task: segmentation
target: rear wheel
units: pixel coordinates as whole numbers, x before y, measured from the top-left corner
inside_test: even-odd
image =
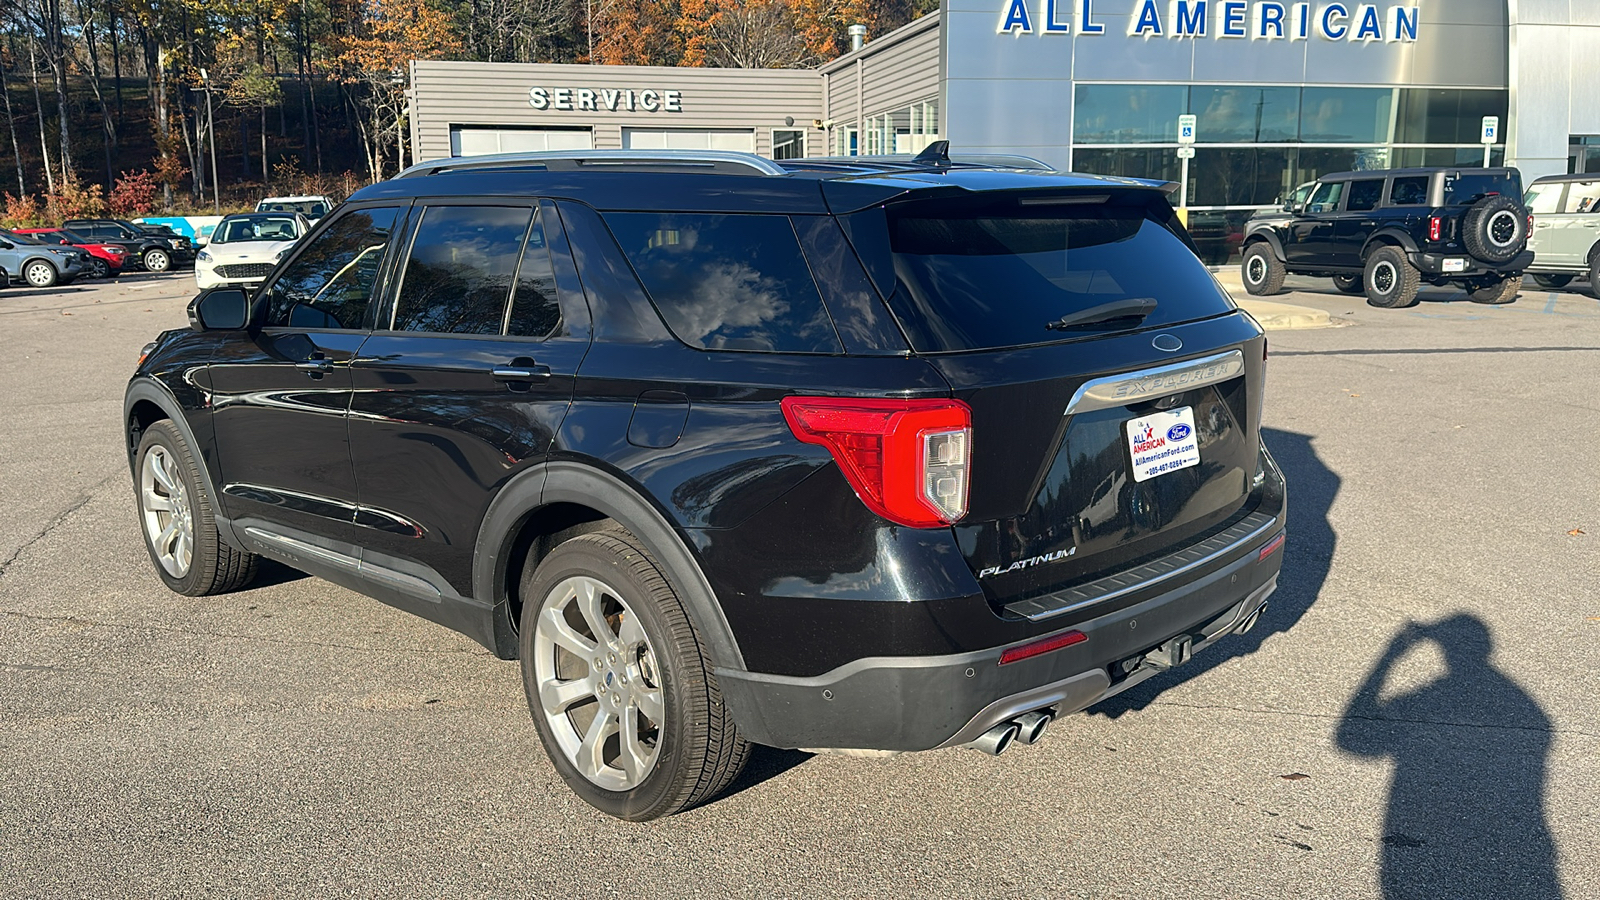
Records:
[[[216,530],[213,505],[188,443],[174,425],[162,420],[146,428],[136,454],[136,493],[146,546],[160,578],[175,592],[190,596],[203,596],[230,592],[246,585],[255,577],[260,557],[225,544]]]
[[[530,708],[545,749],[561,777],[583,800],[611,815],[638,822],[673,814],[708,800],[727,787],[747,761],[751,746],[739,735],[719,692],[710,664],[676,594],[652,556],[634,536],[620,530],[582,534],[554,548],[536,568],[528,566],[520,590],[524,601],[519,642],[522,672]]]
[[[170,254],[158,248],[151,248],[142,255],[142,264],[147,271],[154,272],[163,272],[168,270],[171,265]]]
[[[1364,293],[1365,289],[1362,275],[1335,275],[1332,279],[1335,286],[1339,291],[1347,294],[1360,295]]]
[[[58,279],[58,274],[55,268],[49,263],[38,259],[25,265],[23,272],[24,278],[30,286],[37,288],[47,288],[55,285]]]
[[[1281,291],[1287,273],[1283,263],[1278,260],[1270,245],[1264,241],[1260,241],[1247,248],[1241,263],[1241,276],[1246,289],[1251,295],[1263,296],[1276,294]]]
[[[1573,280],[1574,276],[1566,274],[1535,274],[1533,277],[1536,283],[1542,287],[1549,289],[1559,289],[1565,287]]]
[[[1416,305],[1421,276],[1398,247],[1385,246],[1377,249],[1368,257],[1364,274],[1365,294],[1370,305],[1382,308],[1404,308]]]
[[[1476,303],[1492,305],[1501,305],[1513,302],[1519,294],[1522,280],[1520,276],[1513,276],[1469,290],[1469,298]]]
[[[1600,298],[1600,246],[1596,246],[1591,252],[1588,258],[1588,278],[1591,295]]]

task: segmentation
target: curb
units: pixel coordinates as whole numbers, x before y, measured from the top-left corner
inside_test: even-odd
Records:
[[[1223,272],[1214,272],[1219,281],[1230,293],[1239,307],[1250,313],[1263,328],[1269,331],[1306,329],[1331,327],[1335,324],[1328,312],[1320,309],[1254,298],[1248,295],[1241,282],[1234,279],[1225,278]],[[1235,270],[1227,274],[1237,274]]]

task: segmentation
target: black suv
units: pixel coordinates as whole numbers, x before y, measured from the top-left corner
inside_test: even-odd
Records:
[[[1420,283],[1461,286],[1475,303],[1502,304],[1514,301],[1533,254],[1526,249],[1531,219],[1522,205],[1521,175],[1515,168],[1417,168],[1336,173],[1319,179],[1306,201],[1285,206],[1286,217],[1253,219],[1246,226],[1241,278],[1250,294],[1269,295],[1280,292],[1286,275],[1331,276],[1340,291],[1365,295],[1370,305],[1399,309],[1416,304]]]
[[[65,221],[61,227],[98,242],[120,245],[128,250],[129,261],[150,272],[165,272],[176,262],[192,262],[196,254],[191,241],[184,236],[147,229],[126,220],[110,219],[75,219]]]
[[[606,151],[465,159],[423,165],[359,192],[315,228],[250,296],[235,287],[203,291],[191,304],[192,329],[165,333],[147,348],[126,393],[124,427],[143,533],[158,575],[176,592],[204,596],[245,587],[264,555],[454,628],[521,666],[533,719],[557,771],[586,801],[615,816],[647,820],[705,800],[731,782],[753,742],[788,748],[913,751],[967,744],[991,753],[1036,740],[1050,721],[1136,684],[1256,621],[1276,584],[1284,536],[1285,482],[1259,440],[1266,338],[1201,265],[1158,184],[953,162],[936,148],[921,158],[769,161],[749,154]]]

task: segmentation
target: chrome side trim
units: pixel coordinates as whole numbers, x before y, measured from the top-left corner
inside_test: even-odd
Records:
[[[293,554],[298,553],[352,572],[359,572],[361,562],[356,558],[303,541],[253,526],[247,526],[244,530],[247,535],[259,541],[279,548]]]
[[[1178,363],[1090,380],[1077,390],[1065,410],[1065,416],[1095,410],[1113,408],[1233,379],[1244,371],[1244,359],[1241,350],[1235,350]]]
[[[443,591],[423,578],[380,565],[256,526],[248,526],[243,530],[251,538],[278,549],[293,560],[297,554],[331,565],[412,596],[434,603],[443,602]]]
[[[1095,586],[1113,580],[1120,580],[1121,576],[1113,576],[1053,594],[1013,603],[1006,607],[1007,611],[1021,615],[1031,621],[1041,621],[1115,599],[1162,583],[1185,574],[1235,552],[1268,532],[1282,528],[1282,522],[1277,518],[1269,518],[1267,522],[1252,529],[1242,536],[1202,556],[1185,562],[1157,575],[1103,592],[1094,592]],[[1064,600],[1076,594],[1080,599],[1052,604],[1049,600]],[[1160,560],[1149,565],[1160,564]]]
[[[384,583],[407,594],[435,603],[442,602],[442,591],[422,578],[385,567],[379,566],[363,560],[360,565],[359,572],[370,580]]]

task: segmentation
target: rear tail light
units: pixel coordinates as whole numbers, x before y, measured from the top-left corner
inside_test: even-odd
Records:
[[[798,440],[826,447],[858,496],[874,513],[899,524],[921,528],[937,527],[958,521],[967,513],[971,450],[971,412],[964,402],[948,399],[906,400],[823,397],[787,397],[780,404],[787,423]]]
[[[1258,553],[1258,561],[1265,559],[1285,543],[1286,537],[1286,532],[1280,532],[1277,536],[1266,544]]]
[[[1442,239],[1443,219],[1437,216],[1429,218],[1428,236],[1430,241],[1438,241]]]
[[[1003,651],[998,665],[1005,665],[1086,641],[1087,634],[1074,630],[1061,633],[1042,639],[1011,647]]]

